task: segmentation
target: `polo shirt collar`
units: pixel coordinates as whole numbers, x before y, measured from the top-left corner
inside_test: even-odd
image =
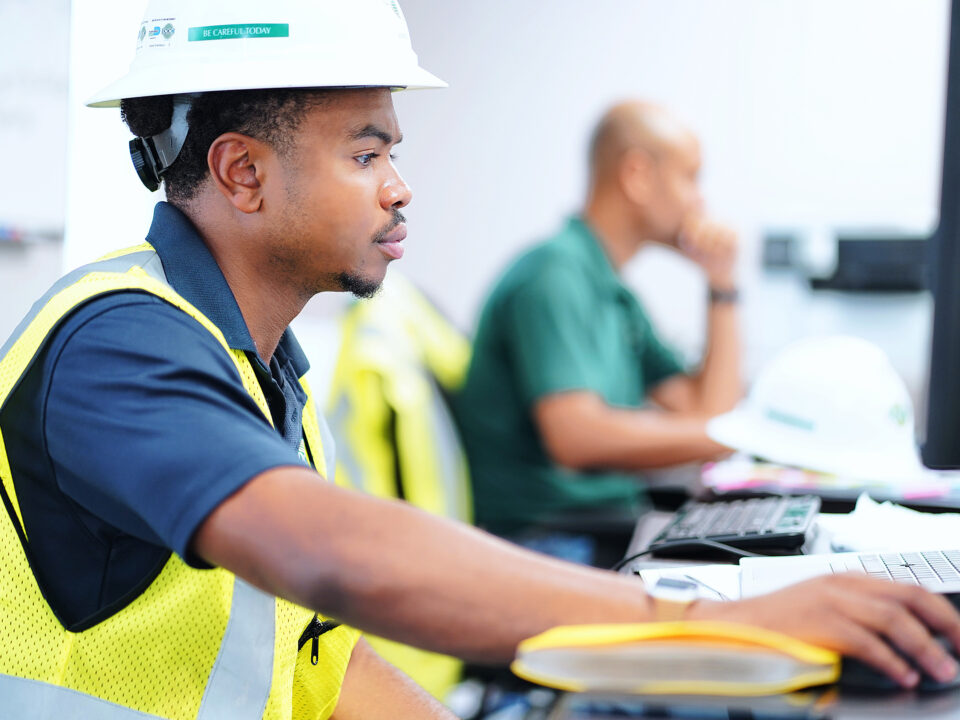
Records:
[[[568,226],[570,235],[590,270],[596,279],[611,290],[619,294],[624,288],[622,281],[600,240],[581,216],[572,216],[569,221]]]
[[[170,203],[160,201],[155,208],[153,222],[146,238],[159,255],[168,284],[219,328],[231,348],[242,350],[259,358],[256,347],[236,300],[221,270],[198,232],[186,215]],[[301,378],[309,368],[309,363],[291,329],[287,328],[281,338],[278,348],[289,360]]]

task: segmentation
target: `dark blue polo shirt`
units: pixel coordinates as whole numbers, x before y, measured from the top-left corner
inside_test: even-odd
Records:
[[[234,364],[213,336],[191,317],[154,296],[139,292],[118,292],[86,303],[63,321],[0,413],[0,421],[28,537],[32,567],[48,602],[67,628],[79,629],[98,622],[131,601],[155,577],[173,550],[197,568],[205,565],[187,552],[193,533],[212,510],[256,475],[274,467],[300,464],[301,416],[307,398],[298,381],[309,364],[288,328],[268,366],[259,357],[234,296],[213,257],[188,218],[170,204],[159,203],[147,239],[158,253],[170,285],[219,327],[231,348],[242,349],[252,361],[277,429],[272,428],[243,386]]]

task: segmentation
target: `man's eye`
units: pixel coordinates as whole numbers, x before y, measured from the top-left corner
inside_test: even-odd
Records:
[[[379,155],[376,153],[366,153],[354,158],[359,162],[361,166],[366,167],[370,165],[370,163]]]

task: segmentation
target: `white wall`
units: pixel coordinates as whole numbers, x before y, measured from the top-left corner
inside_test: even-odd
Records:
[[[17,326],[34,303],[60,275],[62,248],[60,241],[45,241],[31,244],[17,245],[0,245],[0,348],[4,345],[8,337]]]
[[[0,174],[0,236],[19,235],[25,239],[22,243],[0,243],[0,346],[34,301],[59,274],[67,181],[65,175],[68,42],[70,0],[0,0],[0,26],[6,30],[0,48],[0,154],[3,164]]]
[[[700,134],[705,152],[703,184],[710,209],[737,227],[743,240],[743,280],[747,309],[748,365],[752,371],[776,348],[804,332],[856,332],[883,344],[913,386],[918,386],[926,350],[928,300],[918,297],[875,303],[811,295],[787,281],[766,281],[759,271],[759,234],[767,226],[894,226],[921,232],[935,225],[944,93],[948,4],[942,0],[670,0],[596,0],[592,3],[492,0],[474,4],[407,0],[403,5],[421,62],[452,84],[448,91],[400,94],[396,101],[406,139],[400,150],[400,167],[416,192],[408,214],[411,233],[403,269],[433,293],[458,322],[470,327],[487,286],[517,250],[555,228],[564,214],[579,207],[584,187],[585,142],[593,122],[609,103],[627,95],[655,99],[673,108]],[[702,338],[703,294],[698,275],[668,253],[649,253],[627,271],[668,337],[695,356]]]
[[[0,155],[3,159],[4,172],[0,174],[0,225],[13,226],[28,232],[58,233],[63,227],[66,181],[65,174],[68,42],[70,0],[1,0],[0,5],[0,26],[5,30],[0,49]]]
[[[109,251],[141,242],[149,227],[153,206],[163,195],[146,191],[134,172],[127,147],[131,136],[120,120],[118,109],[87,109],[84,103],[98,91],[124,74],[133,60],[138,32],[146,3],[127,0],[72,0],[70,52],[69,132],[67,222],[65,238],[64,268],[72,268]]]
[[[405,138],[398,163],[416,192],[408,212],[410,236],[402,270],[419,282],[460,325],[470,328],[488,285],[511,256],[552,229],[582,202],[585,141],[594,120],[611,101],[631,95],[653,99],[672,107],[700,134],[705,150],[704,187],[710,209],[739,229],[745,247],[742,258],[749,368],[753,371],[776,347],[805,332],[850,331],[881,342],[914,388],[920,382],[926,349],[928,300],[921,296],[875,302],[808,293],[791,281],[766,279],[758,270],[759,234],[765,226],[896,226],[920,232],[934,225],[937,202],[948,6],[945,0],[597,0],[587,3],[572,0],[487,0],[471,3],[436,0],[404,0],[403,5],[422,64],[451,83],[450,90],[398,93],[396,102]],[[140,187],[125,155],[127,136],[113,111],[83,109],[81,100],[122,72],[131,58],[142,3],[125,0],[74,0],[71,67],[70,233],[66,241],[68,266],[144,232],[154,197]],[[629,268],[628,275],[668,337],[693,357],[700,349],[703,321],[702,287],[698,275],[670,254],[651,253]],[[321,315],[328,302],[322,299],[311,310]]]

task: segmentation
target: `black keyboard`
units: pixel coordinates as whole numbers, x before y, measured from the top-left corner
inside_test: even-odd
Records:
[[[762,553],[781,553],[798,551],[805,541],[820,508],[820,498],[815,496],[780,496],[708,503],[689,501],[678,510],[670,522],[648,547],[655,556],[692,557],[715,554],[716,550],[706,546],[698,549],[694,542],[707,540]]]

